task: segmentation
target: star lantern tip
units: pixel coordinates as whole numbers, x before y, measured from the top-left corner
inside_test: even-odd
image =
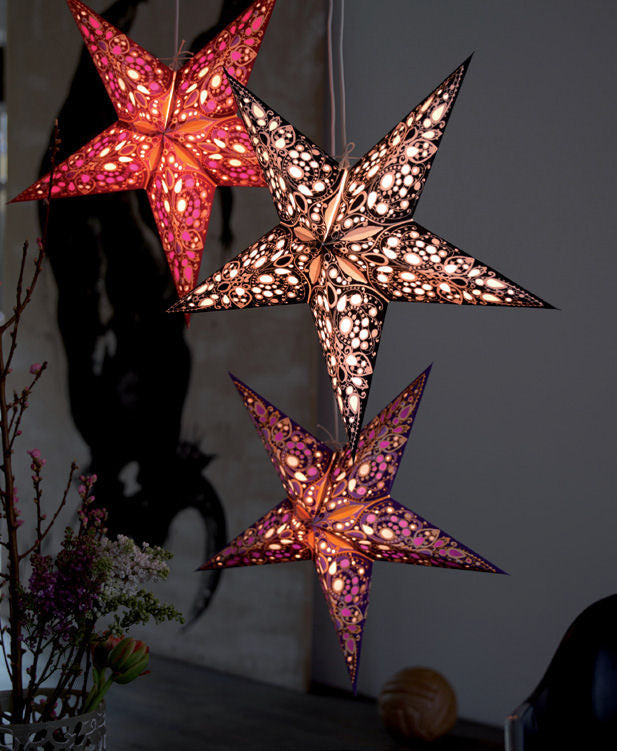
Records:
[[[539,298],[537,298],[541,304],[536,307],[541,308],[548,310],[559,310],[561,309]]]
[[[228,375],[236,389],[243,398],[245,393],[248,393],[256,397],[258,397],[257,393],[254,391],[244,382],[233,373],[230,371],[228,371]]]
[[[266,185],[242,122],[237,115],[235,100],[223,72],[226,68],[244,82],[248,80],[265,34],[276,0],[255,0],[181,68],[175,72],[79,0],[66,1],[119,118],[116,122],[55,168],[51,190],[52,199],[136,189],[146,190],[170,270],[180,298],[196,285],[216,186],[220,185],[250,187]],[[50,175],[46,175],[10,202],[48,198]]]
[[[430,370],[430,365],[363,429],[358,453],[352,458],[348,446],[334,453],[277,408],[232,375],[232,379],[239,391],[286,490],[287,498],[236,537],[221,552],[202,565],[202,569],[257,565],[312,559],[344,657],[352,687],[356,691],[363,632],[368,609],[373,562],[379,561],[503,573],[491,563],[391,497],[390,491],[409,436]]]

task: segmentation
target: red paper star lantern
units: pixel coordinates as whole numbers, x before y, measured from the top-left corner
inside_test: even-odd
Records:
[[[539,307],[552,307],[498,273],[411,220],[468,65],[466,61],[353,167],[341,166],[242,85],[230,79],[254,147],[282,222],[184,297],[170,310],[188,313],[205,310],[267,306],[304,302],[310,304],[333,388],[352,448],[357,442],[388,303],[395,301]]]
[[[410,433],[430,369],[423,373],[361,431],[355,458],[350,446],[333,451],[267,401],[238,380],[233,378],[285,489],[287,498],[228,544],[226,548],[203,565],[202,570],[313,559],[355,690],[362,636],[369,599],[372,565],[374,561],[396,562],[497,573],[503,572],[435,526],[390,497],[390,492]]]
[[[216,186],[261,186],[265,184],[242,122],[236,114],[237,107],[224,71],[229,70],[243,82],[248,80],[276,0],[256,0],[178,71],[174,71],[78,0],[66,0],[117,113],[119,119],[55,169],[51,194],[55,198],[68,197],[135,189],[146,189],[171,271],[179,294],[185,294],[196,283]],[[49,190],[48,174],[16,197],[14,202],[47,198]]]

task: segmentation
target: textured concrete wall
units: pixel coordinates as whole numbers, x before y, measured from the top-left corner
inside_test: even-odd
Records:
[[[226,374],[229,369],[308,427],[315,429],[317,357],[309,310],[302,305],[285,309],[221,313],[195,317],[187,335],[193,356],[192,378],[184,416],[184,436],[200,440],[203,450],[217,455],[207,473],[225,504],[230,536],[239,533],[279,500],[283,490],[241,402]],[[310,648],[311,566],[305,565],[226,571],[211,607],[196,625],[180,636],[175,625],[148,632],[148,638],[159,652],[281,684],[300,687],[307,681]],[[20,0],[9,7],[8,93],[10,117],[10,196],[33,182],[54,115],[62,103],[77,60],[81,39],[65,4],[59,0]],[[321,134],[325,4],[285,0],[277,5],[250,81],[255,90],[308,132]],[[74,427],[68,410],[65,359],[55,320],[55,282],[47,268],[23,327],[16,378],[18,382],[31,362],[48,359],[51,367],[35,399],[21,445],[24,451],[36,445],[48,459],[48,497],[60,492],[64,469],[73,457],[85,466],[89,453]],[[194,517],[188,511],[173,527],[170,545],[177,553],[172,580],[163,590],[170,598],[187,609],[196,590],[202,538]],[[236,189],[233,221],[236,238],[234,252],[240,251],[277,222],[267,189]],[[142,5],[130,36],[161,57],[173,55],[173,19],[175,4],[168,0],[152,0]],[[15,277],[21,239],[38,234],[34,204],[9,206],[3,285],[3,305]],[[191,39],[217,19],[220,3],[183,0],[180,5],[180,38]],[[218,202],[214,210],[202,266],[202,276],[218,268],[225,259],[218,241],[220,226]],[[28,475],[24,461],[19,483],[25,487]],[[93,9],[102,10],[107,3],[92,0]]]

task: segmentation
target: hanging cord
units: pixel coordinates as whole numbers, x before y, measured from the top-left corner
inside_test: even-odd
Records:
[[[333,0],[329,0],[327,27],[328,69],[329,94],[330,102],[330,153],[334,156],[336,153],[336,101],[334,81],[333,46],[332,36],[333,16]],[[340,435],[338,405],[335,394],[332,394],[332,402],[334,429],[334,435],[329,434],[333,443],[340,444]]]
[[[329,89],[330,105],[330,152],[333,156],[336,152],[336,137],[335,133],[336,113],[336,106],[334,84],[333,57],[332,42],[333,8],[333,0],[329,0],[329,5],[327,27],[328,66]]]
[[[349,141],[346,145],[340,159],[340,164],[343,169],[349,169],[351,165],[351,160],[357,158],[352,156],[353,151],[355,148],[355,142]]]
[[[344,35],[344,14],[345,0],[340,0],[341,11],[339,29],[339,53],[338,57],[339,67],[339,81],[340,103],[340,109],[341,143],[344,155],[348,152],[346,118],[346,98],[345,87],[344,64],[344,51],[343,47]]]
[[[180,4],[180,0],[175,0],[175,12],[174,35],[174,53],[173,57],[167,58],[162,58],[162,60],[170,62],[170,68],[175,72],[181,67],[183,62],[191,57],[193,53],[184,49],[185,41],[184,39],[180,41],[179,36]]]
[[[339,76],[340,108],[341,114],[340,118],[341,136],[343,148],[340,161],[342,169],[349,169],[351,165],[353,151],[355,147],[355,143],[347,140],[346,107],[346,92],[344,62],[344,16],[345,0],[340,0],[341,4],[341,11],[339,37]]]
[[[345,0],[340,0],[340,19],[338,24],[337,59],[338,86],[335,85],[333,28],[334,24],[334,0],[329,0],[327,26],[328,70],[330,113],[330,153],[339,159],[343,169],[348,169],[352,160],[352,154],[355,144],[347,141],[346,108],[346,94],[344,64],[344,36]],[[337,108],[337,87],[340,113],[339,124],[340,152],[337,148],[336,137]]]
[[[345,170],[350,167],[351,155],[355,145],[347,142],[346,109],[346,99],[344,69],[344,0],[340,0],[340,19],[338,29],[338,92],[340,103],[340,140],[342,153],[340,159],[340,165]],[[330,106],[330,154],[337,155],[336,132],[336,117],[337,113],[334,68],[334,47],[333,34],[334,0],[329,0],[327,27],[328,57],[328,71]],[[342,446],[340,434],[340,419],[337,398],[333,393],[333,408],[334,436],[332,442],[335,448],[340,449]]]
[[[325,444],[336,452],[341,452],[344,448],[344,444],[339,441],[328,429],[328,428],[320,424],[317,424],[317,428],[321,429],[327,436],[328,440],[323,441]]]
[[[173,48],[175,53],[178,54],[180,50],[179,49],[179,27],[180,5],[180,0],[175,0],[175,16],[174,39],[174,46]]]

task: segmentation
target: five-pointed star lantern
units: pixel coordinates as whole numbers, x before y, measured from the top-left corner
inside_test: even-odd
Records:
[[[216,185],[261,186],[265,184],[242,122],[236,113],[237,107],[224,71],[229,69],[240,81],[248,80],[276,0],[257,0],[178,70],[172,70],[78,0],[66,0],[117,113],[119,119],[55,169],[50,195],[55,198],[138,189],[146,189],[167,258],[179,295],[187,293],[196,283]],[[12,200],[23,201],[47,198],[49,191],[49,174]]]
[[[498,573],[504,573],[444,532],[392,499],[390,493],[415,417],[430,368],[423,373],[361,431],[355,458],[349,446],[333,451],[263,398],[232,376],[283,484],[287,497],[200,568],[211,569],[313,559],[355,690],[362,636],[368,604],[372,561],[396,562]]]
[[[353,449],[358,437],[388,302],[396,301],[541,307],[552,307],[411,220],[469,62],[458,68],[352,168],[339,165],[296,129],[236,81],[230,80],[248,131],[282,222],[185,296],[170,311],[191,312],[306,302],[311,307],[333,388]]]

